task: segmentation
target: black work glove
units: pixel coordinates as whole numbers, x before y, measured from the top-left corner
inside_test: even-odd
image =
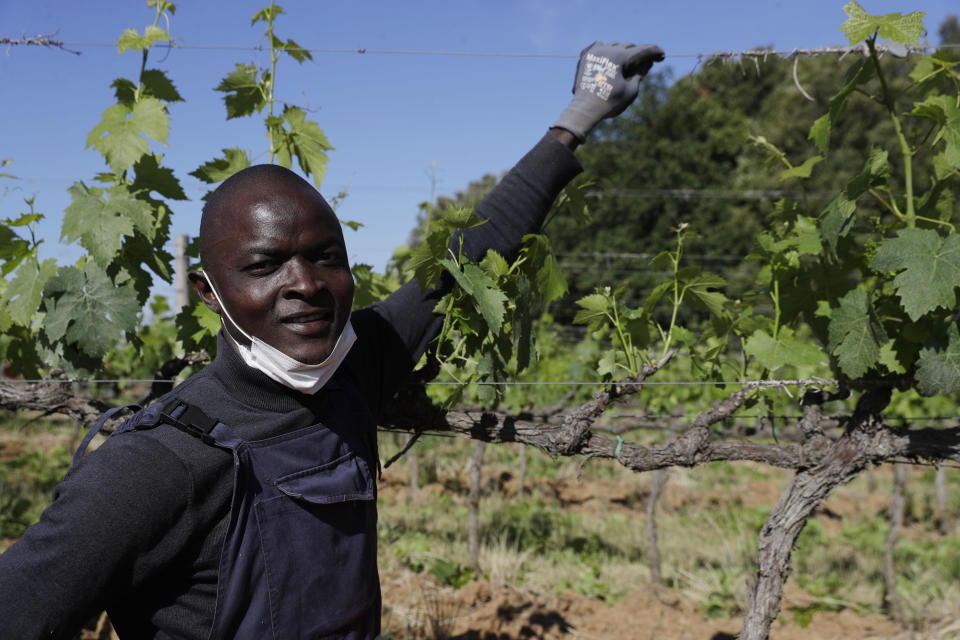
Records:
[[[640,81],[647,73],[653,64],[664,59],[664,52],[656,45],[641,45],[612,43],[608,44],[597,41],[583,50],[578,63],[573,89],[574,97],[553,126],[562,128],[571,132],[582,142],[593,128],[603,119],[615,116],[623,112],[636,98]]]

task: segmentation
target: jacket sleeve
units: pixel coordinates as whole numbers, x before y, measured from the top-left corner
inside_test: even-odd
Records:
[[[53,503],[13,546],[0,556],[0,638],[72,638],[85,621],[107,607],[116,596],[127,595],[137,584],[163,567],[189,536],[192,483],[188,471],[172,452],[149,438],[114,437],[79,461],[55,490]]]
[[[539,230],[554,200],[566,184],[583,169],[573,152],[548,133],[516,165],[476,208],[476,214],[489,222],[464,233],[464,248],[472,258],[479,259],[491,248],[511,260],[522,247],[522,236]],[[360,350],[363,371],[377,373],[378,379],[370,381],[377,391],[375,401],[378,407],[392,396],[424,352],[429,342],[440,329],[441,318],[433,313],[436,304],[452,287],[452,278],[443,278],[435,289],[423,291],[415,280],[408,282],[386,299],[354,314],[353,322],[359,337],[368,344]]]

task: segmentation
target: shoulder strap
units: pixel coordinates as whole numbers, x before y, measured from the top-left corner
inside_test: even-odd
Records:
[[[186,403],[178,399],[172,399],[164,405],[152,405],[145,410],[139,404],[131,403],[112,408],[102,415],[86,434],[75,453],[72,463],[74,466],[84,454],[92,439],[99,433],[106,421],[122,410],[134,407],[138,412],[118,427],[113,433],[118,434],[126,431],[151,429],[162,423],[168,424],[202,441],[206,444],[216,446],[221,444],[211,433],[220,421],[210,417],[197,407]]]
[[[118,412],[128,408],[135,408],[136,411],[141,411],[142,407],[134,402],[109,409],[96,421],[82,440],[75,453],[72,461],[72,465],[76,465],[79,460],[84,454],[92,439],[98,434],[105,422]]]

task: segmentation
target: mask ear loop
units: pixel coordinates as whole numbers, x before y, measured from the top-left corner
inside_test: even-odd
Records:
[[[253,343],[254,339],[233,319],[214,286],[211,278],[205,271],[201,271],[201,273],[208,284],[223,313],[235,328],[236,327],[247,340]],[[222,315],[221,318],[221,323],[226,330]]]

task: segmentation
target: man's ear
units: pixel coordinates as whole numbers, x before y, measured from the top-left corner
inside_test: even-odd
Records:
[[[188,277],[192,288],[208,308],[219,315],[221,313],[220,306],[216,297],[206,278],[201,271],[194,270],[189,272]]]

